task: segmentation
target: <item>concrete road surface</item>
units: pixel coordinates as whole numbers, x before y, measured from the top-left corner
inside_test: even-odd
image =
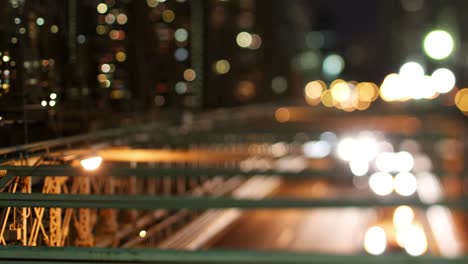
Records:
[[[261,210],[245,212],[243,216],[213,247],[218,248],[258,249],[267,250],[285,250],[306,251],[335,254],[353,254],[361,251],[363,237],[366,230],[376,219],[375,211],[371,209],[350,208],[338,209],[328,209],[298,210],[293,209],[283,210]],[[343,192],[322,182],[294,182],[285,184],[275,196],[302,197],[315,198],[335,196]]]

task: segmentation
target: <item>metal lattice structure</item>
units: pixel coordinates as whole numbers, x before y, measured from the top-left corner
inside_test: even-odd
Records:
[[[193,230],[204,223],[201,219],[215,219],[228,216],[232,222],[242,209],[330,208],[357,207],[367,208],[392,207],[404,204],[421,208],[439,205],[465,210],[468,206],[466,199],[448,199],[428,204],[417,199],[373,199],[352,197],[335,199],[273,198],[267,196],[282,180],[319,178],[340,179],[342,171],[334,169],[332,165],[325,168],[313,165],[299,171],[283,170],[271,167],[245,169],[241,162],[253,156],[274,160],[270,153],[252,149],[251,144],[269,142],[293,138],[297,131],[275,129],[278,133],[267,133],[267,129],[246,131],[236,128],[227,133],[228,125],[250,122],[244,116],[256,116],[260,119],[265,119],[264,111],[251,109],[213,121],[203,116],[197,117],[193,124],[171,127],[154,124],[131,128],[113,130],[0,150],[3,160],[0,170],[0,205],[3,209],[0,225],[0,259],[20,263],[32,263],[45,260],[55,263],[89,262],[118,263],[244,263],[262,262],[267,263],[340,263],[344,261],[364,262],[430,262],[465,263],[466,257],[447,259],[441,257],[425,256],[417,258],[400,255],[391,255],[378,258],[364,255],[344,256],[286,252],[263,252],[236,250],[211,250],[187,251],[182,240],[172,238],[191,225],[195,236],[200,234]],[[104,158],[104,163],[97,171],[86,171],[77,163],[88,155],[98,155]],[[201,249],[205,247],[201,242],[189,249]],[[166,248],[174,243],[181,248],[177,250]],[[422,139],[439,136],[419,134]],[[212,142],[199,140],[211,136]],[[155,248],[133,248],[150,245]],[[143,234],[137,235],[140,230],[146,230]]]

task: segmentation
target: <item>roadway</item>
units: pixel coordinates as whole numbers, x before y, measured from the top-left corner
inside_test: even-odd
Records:
[[[361,251],[363,238],[365,231],[377,218],[373,209],[341,208],[340,209],[284,210],[259,210],[245,212],[241,218],[232,226],[230,230],[215,243],[212,247],[221,248],[251,249],[264,250],[281,250],[304,251],[337,254],[353,254]],[[320,198],[341,196],[346,189],[338,188],[321,181],[292,181],[282,185],[274,195],[280,197]]]

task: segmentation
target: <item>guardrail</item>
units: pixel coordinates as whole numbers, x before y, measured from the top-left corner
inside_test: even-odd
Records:
[[[468,257],[448,258],[432,256],[427,256],[413,257],[401,254],[393,255],[374,256],[364,255],[333,255],[293,252],[275,251],[222,250],[199,250],[195,251],[160,249],[138,248],[125,249],[105,248],[72,248],[30,247],[20,247],[8,246],[6,247],[0,247],[0,260],[7,260],[12,263],[38,263],[46,261],[48,263],[160,263],[268,263],[283,264],[290,263],[385,263],[391,264],[398,263],[424,264],[437,263],[463,264],[468,262]]]
[[[5,175],[0,180],[0,189],[5,189],[10,184],[17,184],[13,189],[17,193],[0,193],[0,206],[8,210],[18,210],[23,225],[36,221],[35,232],[43,232],[40,225],[45,223],[45,208],[49,210],[50,220],[61,218],[57,226],[61,228],[66,224],[70,225],[72,212],[76,210],[81,227],[85,228],[83,234],[89,234],[93,225],[92,221],[93,209],[107,210],[105,215],[114,222],[117,209],[132,211],[154,210],[167,213],[171,210],[188,209],[194,211],[214,209],[285,209],[292,208],[303,209],[318,208],[359,207],[363,208],[392,207],[403,204],[424,209],[438,204],[456,209],[468,209],[468,199],[446,200],[433,203],[424,203],[417,199],[358,199],[352,198],[322,199],[272,198],[255,199],[231,197],[225,194],[221,196],[186,190],[175,195],[156,193],[138,194],[135,189],[128,192],[138,180],[141,186],[154,184],[155,180],[160,180],[163,185],[165,180],[183,181],[184,189],[193,179],[198,185],[203,180],[212,179],[243,178],[256,176],[275,177],[279,175],[285,178],[339,177],[339,171],[308,170],[294,172],[271,170],[245,170],[223,167],[179,167],[105,166],[94,172],[84,171],[80,168],[62,165],[42,166],[0,166]],[[46,261],[50,263],[87,263],[91,262],[110,263],[296,263],[341,263],[345,262],[366,263],[440,263],[467,263],[468,257],[446,258],[430,256],[412,257],[404,255],[386,255],[377,257],[364,255],[345,256],[325,255],[308,253],[219,250],[183,251],[152,249],[130,249],[94,248],[92,243],[83,244],[89,248],[67,247],[27,247],[32,243],[23,243],[24,247],[6,246],[0,247],[0,261],[8,261],[16,263],[33,263]],[[31,155],[38,155],[64,149],[70,149],[81,144],[92,144],[106,143],[143,133],[150,137],[158,135],[164,138],[172,134],[160,125],[151,124],[146,126],[111,130],[8,148],[0,149],[0,156],[4,162],[16,159],[23,159]],[[216,133],[237,133],[234,143],[243,141],[254,135],[252,142],[266,140],[288,140],[296,132],[284,129],[276,134],[261,130],[256,131],[219,129],[209,132],[192,132],[185,130],[176,133],[179,138],[168,140],[162,143],[214,143],[223,142],[227,138],[215,137]],[[32,181],[47,180],[51,189],[41,188],[43,193],[31,192]],[[23,235],[28,234],[28,229],[20,224],[13,229]],[[440,136],[432,134],[418,136],[430,141]],[[125,191],[115,192],[115,185],[117,181]],[[52,246],[65,246],[63,236],[60,241]],[[6,242],[3,232],[0,237],[0,243]],[[8,219],[3,221],[3,230],[6,230]],[[23,221],[34,214],[34,220]],[[17,185],[24,189],[16,191]]]

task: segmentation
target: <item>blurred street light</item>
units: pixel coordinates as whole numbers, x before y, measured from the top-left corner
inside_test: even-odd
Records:
[[[391,174],[384,172],[377,172],[373,174],[372,174],[369,179],[369,186],[372,191],[376,194],[380,196],[385,196],[390,194],[393,190],[393,178]]]
[[[374,255],[378,255],[382,254],[385,250],[387,245],[387,237],[385,232],[383,228],[378,226],[373,226],[366,231],[364,241],[364,249],[370,254]]]
[[[97,169],[101,164],[103,160],[102,157],[98,156],[92,156],[94,157],[89,157],[84,159],[80,161],[81,166],[86,170],[89,171],[93,171]]]
[[[453,51],[454,47],[454,42],[453,38],[447,31],[441,30],[434,30],[427,34],[424,40],[423,44],[424,50],[429,57],[436,60],[441,60],[445,59],[451,55]]]

